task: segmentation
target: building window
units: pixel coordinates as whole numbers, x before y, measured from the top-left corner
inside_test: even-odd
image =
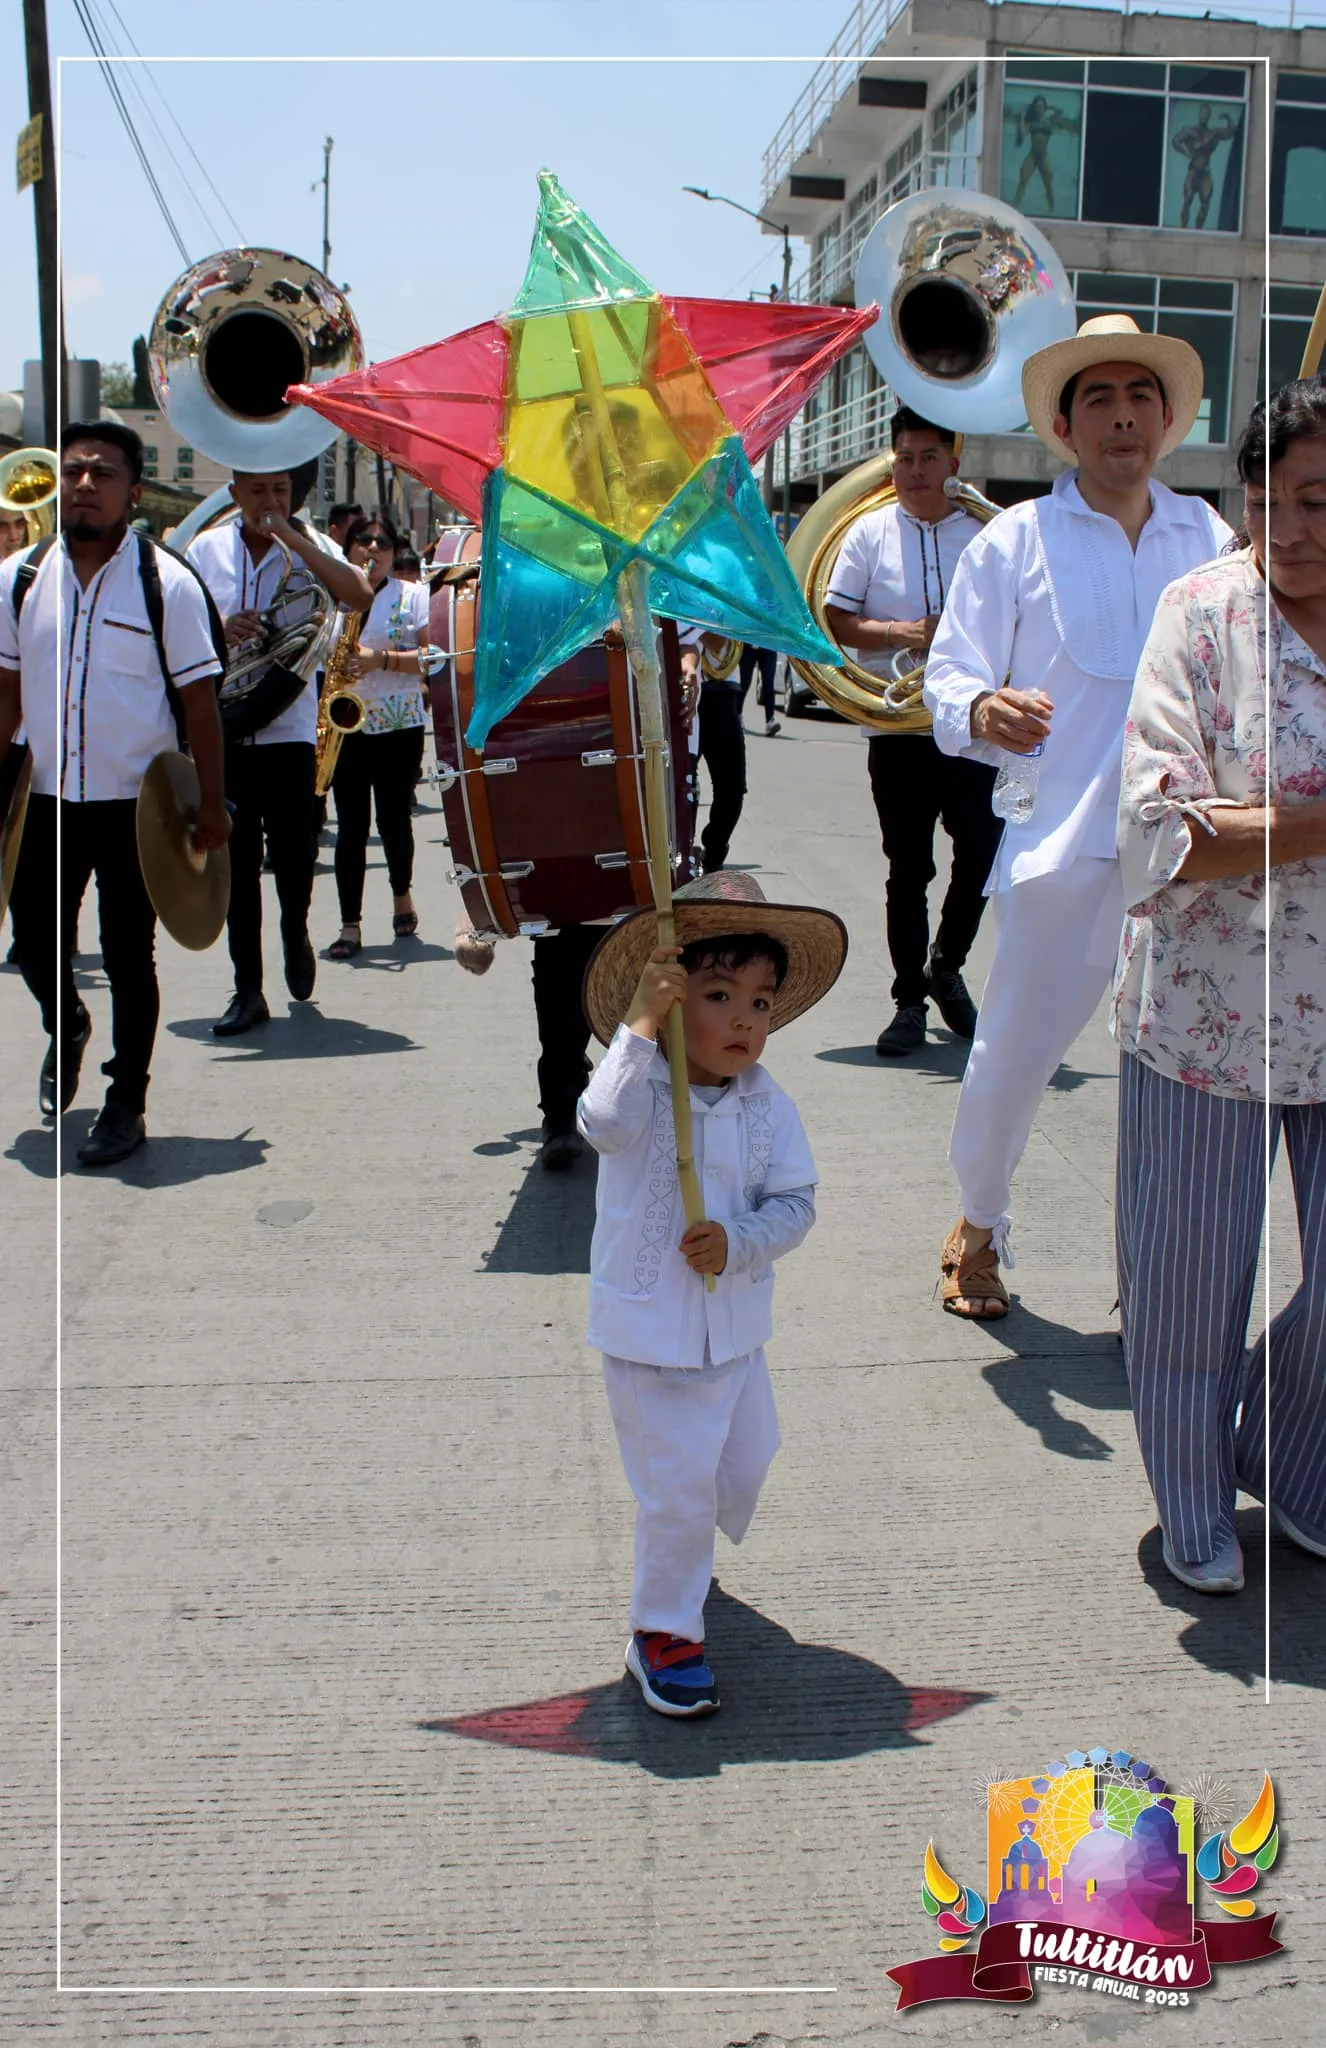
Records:
[[[1326,233],[1326,74],[1280,72],[1277,77],[1270,180],[1270,232],[1288,235],[1318,235]]]
[[[1129,313],[1143,331],[1172,335],[1190,343],[1202,360],[1204,376],[1202,401],[1185,445],[1227,442],[1229,429],[1229,405],[1237,289],[1233,283],[1079,272],[1075,280],[1078,321],[1105,313]]]
[[[979,185],[980,137],[979,75],[975,67],[960,79],[931,112],[932,182],[938,185],[974,187]]]
[[[1247,68],[1109,61],[1010,59],[1005,69],[1000,194],[1013,205],[1038,217],[1237,233],[1240,229],[1246,124]]]
[[[816,234],[812,247],[812,260],[809,276],[809,296],[812,301],[827,301],[833,297],[839,264],[843,222],[842,214],[837,214]]]
[[[158,480],[158,447],[154,444],[145,444],[143,448],[143,473],[145,478],[152,480]]]
[[[1297,380],[1318,298],[1317,287],[1270,284],[1268,297],[1270,345],[1269,384],[1273,392],[1284,383]],[[1258,395],[1267,384],[1266,336],[1264,328],[1258,378]]]
[[[176,471],[177,477],[183,480],[192,480],[194,473],[194,452],[191,446],[182,445],[177,449],[176,462]]]

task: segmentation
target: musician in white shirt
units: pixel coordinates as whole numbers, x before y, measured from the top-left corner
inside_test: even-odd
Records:
[[[986,884],[1002,830],[990,807],[995,772],[987,763],[946,755],[926,731],[870,735],[869,773],[887,864],[887,940],[895,976],[891,990],[897,1013],[875,1043],[881,1057],[905,1056],[925,1043],[927,1000],[934,1000],[946,1025],[960,1038],[972,1038],[977,1014],[961,975],[983,914]],[[980,520],[945,496],[944,482],[958,472],[954,434],[901,407],[890,421],[896,503],[865,513],[847,532],[832,571],[826,601],[827,622],[838,641],[869,671],[889,678],[896,653],[906,648],[913,666],[924,662],[961,554],[982,529]],[[941,822],[953,845],[951,872],[933,949],[930,944],[927,892],[934,875],[935,824]]]
[[[1106,991],[1123,925],[1123,899],[1115,846],[1123,731],[1133,679],[1159,596],[1168,583],[1219,554],[1231,531],[1202,499],[1180,496],[1152,479],[1154,463],[1182,441],[1196,416],[1203,384],[1200,357],[1180,339],[1140,333],[1127,315],[1108,315],[1085,322],[1076,338],[1036,353],[1024,367],[1023,391],[1031,423],[1047,446],[1072,467],[1048,497],[1014,506],[985,528],[960,562],[928,661],[924,694],[941,748],[994,764],[1044,748],[1031,815],[1006,829],[993,874],[995,949],[953,1128],[949,1159],[959,1183],[963,1214],[941,1253],[944,1307],[965,1317],[1002,1317],[1009,1305],[998,1263],[1012,1267],[1010,1185],[1047,1083]]]
[[[213,1029],[218,1037],[240,1036],[270,1016],[264,993],[261,874],[265,839],[280,904],[285,980],[294,1000],[306,1000],[313,991],[317,963],[307,929],[315,859],[314,780],[317,690],[311,677],[291,704],[251,738],[226,744],[226,788],[235,809],[231,854],[232,887],[227,929],[236,986],[232,999]],[[236,471],[230,489],[241,517],[205,531],[189,546],[188,557],[202,575],[225,622],[228,644],[238,650],[262,630],[262,611],[271,604],[286,565],[286,550],[306,564],[340,604],[365,611],[373,594],[364,573],[321,548],[291,517],[291,478],[287,470],[261,474]]]
[[[43,1112],[54,1117],[72,1105],[93,1020],[73,981],[73,956],[80,904],[93,873],[97,880],[101,950],[111,996],[112,1055],[103,1068],[109,1083],[104,1106],[77,1158],[87,1167],[116,1165],[144,1142],[149,1067],[160,1009],[154,954],[156,916],[142,877],[136,838],[137,795],[143,774],[156,755],[179,745],[175,706],[199,775],[202,799],[192,838],[202,852],[223,846],[231,833],[223,797],[221,735],[214,686],[222,668],[212,641],[204,592],[193,574],[162,549],[153,557],[160,589],[159,639],[147,603],[139,536],[128,525],[141,496],[142,443],[134,431],[112,421],[67,424],[60,440],[61,537],[42,544],[39,564],[21,552],[0,569],[0,760],[23,719],[34,768],[22,856],[25,895],[21,967],[50,1039],[38,1089]],[[56,906],[58,848],[61,900]]]

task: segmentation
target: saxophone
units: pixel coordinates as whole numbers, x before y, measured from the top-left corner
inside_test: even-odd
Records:
[[[330,789],[344,736],[359,730],[366,716],[365,700],[350,686],[350,658],[356,653],[363,623],[363,614],[349,613],[345,618],[327,661],[322,692],[319,699],[315,743],[315,791],[320,798]]]

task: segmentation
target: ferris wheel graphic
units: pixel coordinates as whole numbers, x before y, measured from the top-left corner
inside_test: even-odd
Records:
[[[1071,1751],[1063,1761],[1050,1764],[1042,1775],[1029,1780],[1031,1797],[1022,1802],[1024,1812],[1034,1820],[1036,1837],[1050,1862],[1061,1869],[1075,1844],[1090,1831],[1092,1812],[1102,1810],[1107,1826],[1128,1835],[1138,1814],[1165,1790],[1164,1780],[1153,1776],[1148,1765],[1121,1751],[1110,1752],[1098,1747],[1090,1752]]]

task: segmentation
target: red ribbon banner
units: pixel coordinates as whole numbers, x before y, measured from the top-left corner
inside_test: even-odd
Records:
[[[1275,1913],[1236,1923],[1195,1921],[1192,1944],[1135,1944],[1136,1954],[1154,1956],[1159,1967],[1157,1975],[1139,1980],[1132,1971],[1102,1971],[1058,1953],[1038,1956],[1022,1953],[1022,1929],[1010,1922],[985,1930],[975,1954],[955,1954],[924,1958],[889,1969],[887,1976],[899,1986],[898,2012],[925,2002],[976,1999],[988,2002],[1027,2003],[1035,1995],[1031,1972],[1038,1963],[1064,1966],[1143,1985],[1199,1987],[1211,1981],[1211,1967],[1262,1959],[1282,1949],[1273,1934]],[[1035,1933],[1057,1938],[1067,1930],[1054,1922],[1036,1926]],[[1164,1974],[1165,1961],[1186,1963],[1187,1969]],[[1091,1934],[1093,1948],[1102,1937]]]

